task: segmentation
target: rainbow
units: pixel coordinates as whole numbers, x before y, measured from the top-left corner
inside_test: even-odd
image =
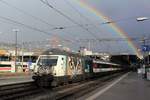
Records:
[[[111,29],[121,37],[126,39],[127,41],[128,46],[129,46],[138,57],[141,58],[142,56],[141,52],[139,51],[137,46],[133,43],[132,39],[129,37],[127,33],[120,28],[114,23],[110,23],[108,24]],[[97,8],[91,5],[87,3],[89,2],[86,2],[86,0],[75,0],[73,1],[77,3],[77,4],[83,8],[87,9],[89,11],[94,14],[98,17],[105,22],[112,22],[112,20],[106,16],[100,11],[97,9],[95,9]]]

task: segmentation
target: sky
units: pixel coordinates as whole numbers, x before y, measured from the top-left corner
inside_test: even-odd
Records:
[[[51,41],[55,38],[59,42],[57,43],[75,50],[78,50],[80,46],[84,46],[88,48],[90,44],[90,49],[97,52],[121,53],[127,53],[134,54],[133,50],[129,47],[126,41],[100,41],[91,42],[96,39],[101,39],[122,38],[117,34],[113,32],[109,31],[108,25],[103,25],[104,21],[96,16],[85,8],[80,6],[74,1],[81,1],[79,0],[48,0],[49,4],[65,15],[67,18],[61,15],[61,14],[57,12],[43,3],[39,0],[0,0],[0,42],[14,43],[15,39],[15,32],[11,31],[14,29],[19,29],[18,36],[18,43],[27,42],[33,42],[37,41],[37,46],[40,41]],[[144,16],[149,17],[150,15],[149,11],[150,9],[150,5],[149,7],[150,1],[148,0],[82,0],[88,2],[92,6],[96,7],[95,8],[113,21],[115,21],[115,24],[127,33],[131,38],[135,38],[150,37],[149,27],[150,23],[150,19],[142,22],[137,22],[135,18]],[[133,40],[134,44],[140,48],[141,42]],[[92,40],[91,41],[89,44],[88,39]],[[72,19],[68,19],[68,17]]]

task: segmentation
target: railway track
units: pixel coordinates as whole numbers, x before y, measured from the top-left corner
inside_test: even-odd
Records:
[[[97,88],[98,87],[103,85],[117,77],[123,74],[121,73],[117,74],[116,74],[105,77],[103,77],[99,79],[87,81],[82,82],[78,83],[75,83],[67,85],[57,87],[53,88],[49,88],[45,89],[46,88],[40,88],[35,85],[34,82],[28,82],[13,84],[0,86],[0,100],[66,100],[75,99],[82,96],[87,93]]]
[[[21,97],[29,95],[39,93],[37,92],[41,92],[37,89],[39,88],[35,85],[34,84],[33,82],[24,82],[22,83],[17,83],[5,85],[0,86],[0,100],[12,100],[17,99]]]
[[[120,73],[116,74],[103,77],[102,78],[88,81],[80,82],[81,83],[76,83],[64,86],[59,86],[61,87],[52,88],[49,92],[46,88],[45,93],[43,91],[43,94],[38,95],[33,98],[30,99],[31,100],[73,100],[77,99],[77,98],[82,96],[89,92],[90,92],[101,86],[102,86],[118,77],[122,75],[124,73]],[[29,97],[28,99],[26,100],[29,100]]]
[[[62,89],[68,88],[79,85],[79,83],[75,83],[63,86],[53,88],[49,88],[47,89],[38,87],[34,82],[24,82],[20,83],[17,83],[5,85],[1,85],[0,88],[0,100],[34,100],[34,99],[36,100],[42,98],[44,98],[48,96],[50,98],[52,98],[52,95],[56,94],[55,93],[55,91],[64,90]]]
[[[82,84],[78,86],[76,86],[67,90],[67,89],[62,91],[58,91],[56,95],[55,94],[55,99],[58,100],[75,100],[80,97],[86,94],[87,93],[88,93],[96,89],[97,88],[102,86],[111,81],[117,77],[120,77],[118,76],[122,75],[122,73],[120,74],[121,73],[117,74],[116,74],[104,77],[101,78],[96,80],[90,81],[86,83]]]

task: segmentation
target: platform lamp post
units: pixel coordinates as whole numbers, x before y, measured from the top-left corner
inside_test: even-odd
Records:
[[[146,68],[145,70],[146,65],[145,67],[146,63],[145,59],[147,50],[146,43],[146,38],[144,37],[141,42],[142,42],[142,43],[144,47],[142,47],[143,51],[143,61],[144,65],[143,63],[144,74],[144,78],[146,78]],[[149,17],[147,17],[143,16],[145,17],[140,17],[136,18],[137,23],[138,22],[142,22],[146,20],[149,20]]]
[[[14,63],[15,67],[15,72],[17,72],[17,53],[18,49],[17,51],[18,47],[18,39],[17,35],[19,31],[19,29],[14,29],[11,31],[15,32],[15,60],[14,58],[15,62],[15,65]]]
[[[147,49],[148,49],[146,43],[146,38],[144,37],[141,41],[143,45],[142,49],[143,53],[143,66],[144,72],[143,70],[144,76],[145,79],[146,77],[146,61]]]
[[[22,62],[22,69],[23,69],[24,57],[24,42],[22,42],[22,60],[21,58]]]
[[[147,48],[145,47],[143,47],[143,52],[144,64],[146,63],[145,59],[146,55],[146,52]],[[146,38],[144,36],[141,41],[141,43],[144,45],[142,46],[146,46]]]
[[[149,20],[149,17],[147,17],[143,16],[145,17],[140,17],[136,18],[137,23],[138,22],[142,22],[146,20]],[[145,58],[146,54],[146,50],[143,50],[143,52],[144,64],[146,64]],[[146,37],[143,37],[143,39],[141,41],[144,46],[146,45]],[[146,46],[145,49],[147,49]]]

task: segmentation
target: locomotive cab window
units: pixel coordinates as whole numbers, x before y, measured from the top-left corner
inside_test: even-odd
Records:
[[[38,62],[38,65],[51,66],[56,66],[57,65],[58,57],[54,56],[41,56]]]

